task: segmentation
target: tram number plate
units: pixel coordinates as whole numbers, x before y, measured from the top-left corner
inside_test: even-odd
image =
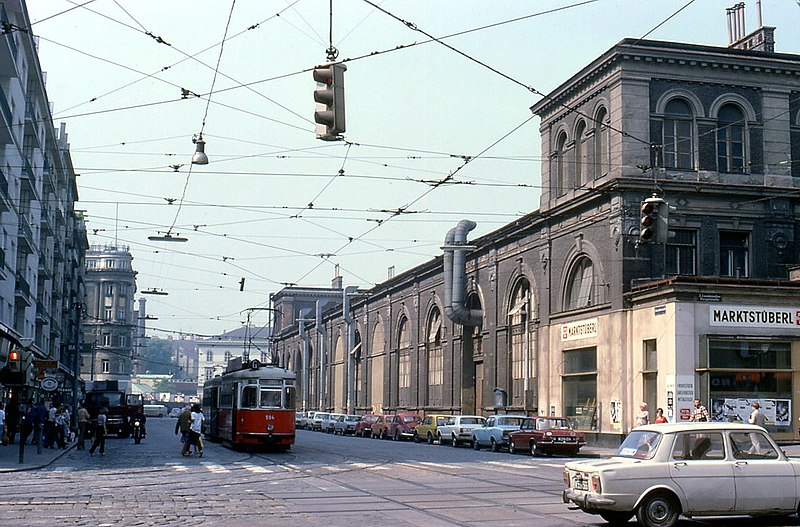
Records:
[[[573,488],[576,490],[589,491],[589,484],[588,480],[576,476],[573,480]]]
[[[265,416],[265,420],[269,421],[271,420],[275,420],[275,416],[270,414],[266,414]]]

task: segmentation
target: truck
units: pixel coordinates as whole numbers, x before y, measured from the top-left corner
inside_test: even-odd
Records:
[[[114,380],[94,381],[91,389],[86,393],[85,404],[93,423],[95,423],[101,408],[107,408],[107,433],[116,435],[122,438],[130,437],[132,420],[135,416],[143,414],[143,399],[141,394],[128,393],[120,387],[118,381]]]

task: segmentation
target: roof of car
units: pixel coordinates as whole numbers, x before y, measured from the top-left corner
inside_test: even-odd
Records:
[[[631,431],[654,431],[664,433],[674,433],[701,429],[710,430],[740,430],[745,431],[764,430],[762,427],[746,423],[734,422],[683,422],[679,423],[674,423],[652,424],[635,428]]]

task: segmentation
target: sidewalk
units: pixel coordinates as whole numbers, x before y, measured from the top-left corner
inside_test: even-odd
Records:
[[[55,448],[53,449],[41,448],[41,454],[37,454],[37,446],[26,444],[24,448],[24,452],[23,463],[19,463],[19,443],[11,444],[4,447],[0,445],[0,473],[5,472],[13,472],[40,469],[49,465],[76,446],[75,441],[63,449]]]

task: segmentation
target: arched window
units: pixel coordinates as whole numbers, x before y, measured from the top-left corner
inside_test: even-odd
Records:
[[[725,104],[720,109],[718,115],[717,138],[717,148],[718,170],[722,172],[745,172],[745,120],[743,112],[736,104]]]
[[[665,108],[665,113],[663,135],[663,160],[664,166],[669,168],[694,169],[694,132],[693,113],[688,102],[683,99],[677,98],[669,101]]]
[[[609,161],[610,157],[609,148],[609,130],[605,123],[607,119],[607,112],[605,108],[601,107],[597,112],[595,116],[594,133],[594,168],[595,170],[594,177],[599,178],[607,174],[609,170]]]
[[[556,174],[554,189],[555,196],[560,196],[566,192],[565,184],[566,178],[566,172],[565,161],[567,136],[563,131],[558,137],[556,145]]]
[[[510,342],[511,380],[511,390],[509,404],[516,406],[527,406],[526,390],[530,390],[533,385],[530,380],[535,376],[535,358],[533,338],[529,323],[533,314],[530,283],[525,279],[521,279],[514,287],[511,298],[508,316]]]
[[[567,283],[565,309],[577,309],[586,307],[597,304],[596,291],[596,279],[594,267],[592,262],[588,257],[584,256],[576,261],[569,273]]]
[[[442,406],[443,364],[443,352],[442,337],[443,333],[441,313],[438,308],[433,308],[429,314],[426,335],[427,360],[428,376],[428,393],[427,404],[430,406]]]
[[[354,404],[358,407],[362,407],[366,405],[366,401],[363,400],[363,388],[362,349],[362,339],[360,331],[357,328],[354,332],[354,347],[352,351],[353,369],[354,398],[355,398]]]
[[[585,172],[585,153],[584,146],[586,126],[585,121],[581,120],[576,127],[575,144],[575,188],[579,188],[584,184]]]
[[[369,367],[370,385],[368,405],[371,405],[373,413],[382,413],[384,404],[385,382],[384,370],[385,360],[385,339],[383,325],[379,320],[373,327],[370,350],[369,351],[370,362]]]
[[[404,316],[400,321],[398,327],[398,394],[399,400],[398,402],[400,406],[407,406],[410,404],[411,386],[411,337],[408,319]]]

